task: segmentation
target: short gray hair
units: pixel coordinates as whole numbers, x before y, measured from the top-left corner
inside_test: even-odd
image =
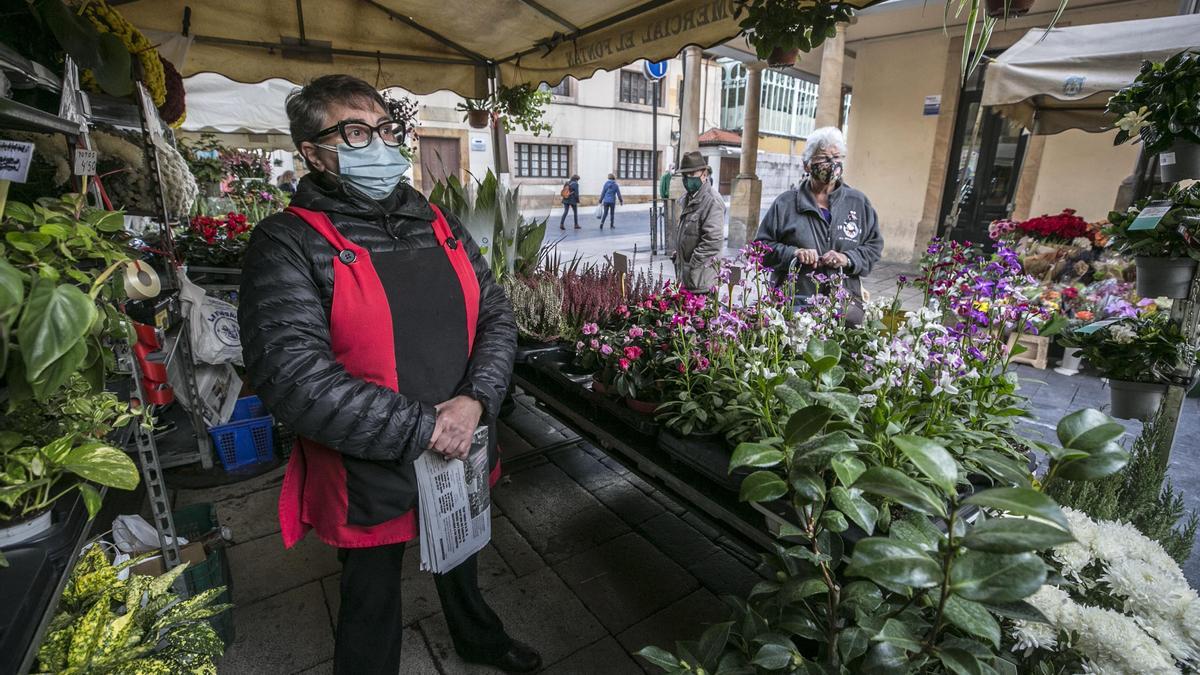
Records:
[[[818,150],[833,148],[840,150],[843,154],[848,151],[844,135],[840,129],[836,127],[829,126],[816,129],[807,136],[805,148],[802,152],[802,162],[807,165]]]
[[[325,127],[325,115],[330,105],[335,103],[346,104],[357,104],[372,103],[378,105],[384,112],[388,110],[385,100],[375,88],[365,81],[349,75],[335,74],[318,77],[302,88],[297,89],[290,93],[285,104],[292,139],[297,148],[305,141],[312,141],[314,135]]]

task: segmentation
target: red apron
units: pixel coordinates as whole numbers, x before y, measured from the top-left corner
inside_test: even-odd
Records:
[[[334,268],[330,331],[334,358],[354,377],[398,391],[392,322],[379,319],[391,315],[387,297],[367,251],[343,236],[324,213],[289,206],[287,211],[301,218],[329,242],[337,254],[332,257]],[[307,439],[297,439],[284,478],[279,501],[280,530],[286,547],[293,547],[311,528],[328,545],[345,548],[371,547],[407,541],[416,538],[419,529],[415,510],[374,526],[349,525],[347,521],[348,501],[346,473],[341,453]],[[435,217],[432,227],[462,286],[467,319],[468,351],[474,344],[480,294],[478,280],[464,246],[457,243],[442,213],[434,206]],[[499,478],[499,461],[491,474],[492,485]]]

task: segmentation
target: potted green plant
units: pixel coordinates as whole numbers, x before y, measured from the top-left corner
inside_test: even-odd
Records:
[[[487,127],[492,114],[491,106],[489,98],[478,99],[472,98],[467,98],[456,106],[456,110],[465,113],[464,118],[471,128],[478,129],[483,129]]]
[[[185,599],[173,592],[173,585],[188,566],[181,565],[157,577],[126,573],[146,556],[117,565],[111,563],[99,545],[92,545],[72,571],[62,595],[60,606],[38,651],[39,672],[118,673],[216,673],[216,663],[224,653],[224,644],[207,619],[230,609],[230,604],[213,604],[226,588],[213,588]]]
[[[1110,237],[1110,246],[1119,252],[1135,257],[1137,268],[1137,293],[1143,297],[1187,298],[1200,258],[1200,183],[1184,188],[1174,186],[1166,192],[1141,200],[1124,212],[1114,211],[1109,214],[1110,225],[1105,231]],[[1135,223],[1139,215],[1148,207],[1161,204],[1171,207],[1152,228],[1144,229]]]
[[[1200,50],[1185,50],[1162,62],[1144,62],[1138,76],[1132,84],[1121,90],[1110,99],[1107,108],[1108,112],[1119,117],[1114,144],[1121,144],[1139,137],[1147,154],[1158,154],[1160,173],[1163,182],[1169,183],[1191,178],[1200,178]]]
[[[853,9],[850,5],[822,0],[813,4],[803,3],[792,0],[738,0],[735,17],[745,13],[739,24],[761,60],[765,60],[772,67],[793,65],[800,52],[807,53],[819,46],[827,39],[835,36],[839,24],[848,22],[853,16]]]
[[[1112,406],[1111,415],[1125,419],[1148,419],[1157,412],[1167,386],[1173,379],[1177,366],[1189,356],[1195,356],[1195,345],[1189,345],[1178,324],[1171,321],[1165,312],[1157,312],[1147,316],[1126,318],[1096,323],[1077,329],[1063,340],[1069,350],[1078,350],[1087,361],[1109,379]]]
[[[982,60],[997,23],[1027,13],[1033,4],[1033,0],[948,0],[944,9],[944,17],[943,28],[948,30],[951,16],[958,19],[965,17],[963,50],[961,56],[961,77],[964,82]],[[1047,25],[1047,30],[1052,29],[1065,10],[1069,0],[1059,0],[1057,10]]]

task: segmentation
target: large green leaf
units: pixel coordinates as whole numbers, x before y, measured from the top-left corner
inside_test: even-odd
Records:
[[[635,653],[654,665],[668,671],[672,671],[679,668],[679,660],[668,652],[658,647],[648,646]]]
[[[6,233],[5,238],[8,243],[16,249],[28,253],[36,253],[50,244],[53,240],[51,236],[40,232],[24,232],[14,231]]]
[[[64,355],[45,368],[40,376],[29,381],[34,397],[38,399],[46,399],[68,381],[73,374],[80,370],[86,360],[88,349],[86,340],[80,340]]]
[[[695,656],[699,659],[704,668],[711,672],[715,672],[730,635],[734,622],[724,622],[710,626],[701,636]]]
[[[925,514],[946,517],[945,504],[930,489],[897,470],[886,467],[874,467],[869,469],[854,483],[854,487],[869,493],[885,497],[907,507]]]
[[[871,640],[889,643],[905,651],[912,652],[920,651],[922,646],[919,638],[904,621],[893,618],[886,621],[881,629]]]
[[[944,606],[944,617],[949,623],[970,636],[985,639],[995,647],[999,647],[1001,636],[1000,625],[985,606],[955,595],[950,595]]]
[[[875,526],[879,513],[877,508],[862,497],[862,491],[857,488],[845,488],[841,486],[836,486],[830,490],[830,496],[834,505],[869,535],[873,534]]]
[[[1042,522],[1023,518],[997,518],[988,520],[973,527],[962,540],[962,545],[971,549],[996,553],[1016,553],[1042,550],[1073,541],[1072,535],[1059,527]]]
[[[774,642],[769,642],[758,649],[751,663],[767,670],[780,670],[789,666],[792,662],[793,656],[796,652],[794,647]]]
[[[836,431],[831,433],[813,437],[795,447],[793,457],[793,461],[808,467],[823,468],[837,455],[854,452],[858,449],[845,431]]]
[[[1060,442],[1064,447],[1091,452],[1100,450],[1110,443],[1120,438],[1124,433],[1124,427],[1113,419],[1098,410],[1089,408],[1077,411],[1061,419],[1057,426],[1057,434]]]
[[[797,464],[793,468],[789,476],[791,484],[798,498],[802,499],[807,505],[823,501],[825,496],[825,482],[821,476]]]
[[[860,460],[848,454],[842,454],[832,458],[830,463],[835,473],[842,484],[848,486],[853,484],[866,470],[865,464]]]
[[[25,275],[13,266],[4,258],[0,258],[0,323],[7,323],[16,318],[17,310],[24,298],[24,283]]]
[[[955,490],[958,471],[957,463],[945,448],[931,440],[918,436],[903,435],[892,437],[892,441],[911,462],[928,478],[936,485],[951,495]]]
[[[784,496],[787,492],[787,484],[775,473],[768,471],[758,471],[749,475],[743,480],[740,490],[740,499],[744,501],[755,502],[770,501]]]
[[[1110,443],[1103,449],[1092,453],[1087,457],[1063,461],[1056,474],[1066,480],[1083,481],[1088,481],[1101,479],[1119,471],[1129,462],[1130,454],[1114,443]]]
[[[87,480],[116,489],[131,490],[137,486],[139,479],[138,469],[134,463],[125,453],[118,449],[101,442],[87,442],[73,449],[68,453],[62,465],[65,469]]]
[[[860,406],[860,402],[856,395],[841,392],[814,392],[809,395],[814,399],[824,404],[833,410],[836,414],[840,415],[847,420],[854,421]]]
[[[1028,488],[1001,487],[988,489],[974,494],[965,500],[965,503],[1011,513],[1015,515],[1035,517],[1057,524],[1064,529],[1069,529],[1069,523],[1060,508],[1050,497],[1039,491]]]
[[[918,547],[909,543],[889,538],[872,537],[861,540],[855,546],[852,561],[846,572],[851,576],[864,577],[893,590],[912,588],[929,588],[937,585],[941,577],[941,570],[938,563]]]
[[[735,448],[730,461],[729,472],[741,467],[767,468],[778,465],[784,458],[783,453],[771,446],[758,443],[741,443]]]
[[[1047,570],[1042,560],[1033,553],[999,554],[978,551],[970,551],[954,561],[951,573],[951,590],[967,599],[982,602],[1010,602],[1024,599],[1037,591],[1045,581]]]
[[[937,651],[937,655],[943,666],[954,675],[983,675],[984,671],[977,657],[964,649],[952,648]]]
[[[87,511],[89,519],[94,518],[101,508],[102,502],[102,498],[100,492],[90,484],[86,483],[79,483],[78,489],[83,500]]]
[[[805,359],[817,373],[825,372],[837,365],[841,357],[841,347],[834,341],[811,340],[808,344],[804,355]]]
[[[38,277],[33,283],[17,329],[17,333],[27,377],[31,382],[37,380],[43,371],[74,348],[83,338],[96,315],[95,303],[82,291],[73,285],[58,285]]]
[[[824,405],[811,405],[798,410],[789,417],[785,429],[785,437],[788,445],[796,445],[818,434],[833,415],[833,410]]]

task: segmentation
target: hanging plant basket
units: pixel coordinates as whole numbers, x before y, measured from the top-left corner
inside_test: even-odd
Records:
[[[786,49],[782,47],[775,47],[768,57],[767,62],[770,67],[787,67],[795,64],[798,57],[799,49]]]
[[[1179,139],[1174,142],[1168,150],[1159,153],[1158,158],[1161,180],[1165,183],[1175,183],[1183,180],[1200,179],[1200,144],[1193,143],[1183,139]]]
[[[470,127],[476,129],[482,129],[487,128],[490,117],[491,116],[490,111],[484,110],[471,110],[467,112],[467,120]]]
[[[53,515],[51,509],[47,509],[41,513],[31,518],[0,526],[0,549],[12,548],[17,545],[38,537],[48,531],[53,525]]]
[[[1157,412],[1167,388],[1165,384],[1135,382],[1116,380],[1110,380],[1111,409],[1110,414],[1115,417],[1123,419],[1134,419],[1147,420]]]
[[[987,15],[992,18],[1000,19],[1021,16],[1029,12],[1034,3],[1034,0],[986,0]]]
[[[1137,280],[1137,294],[1144,298],[1187,298],[1189,293],[1191,284],[1197,268],[1197,261],[1191,258],[1165,258],[1142,256],[1136,256]]]

